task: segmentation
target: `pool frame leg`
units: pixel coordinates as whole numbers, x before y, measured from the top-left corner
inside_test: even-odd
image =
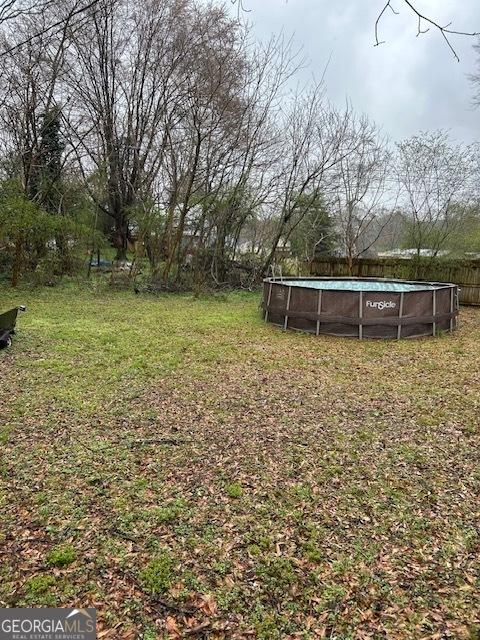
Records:
[[[284,328],[283,326],[284,331],[286,331],[288,327],[288,317],[289,319],[288,313],[290,306],[291,292],[292,288],[290,285],[288,288],[287,300],[286,311],[284,321]]]
[[[432,294],[432,308],[433,314],[432,312],[433,317],[432,330],[432,335],[436,337],[436,320],[435,322],[436,314],[436,289],[433,289]]]
[[[322,294],[322,290],[320,289],[319,288],[318,293],[317,314],[319,315],[321,314]],[[320,332],[320,321],[321,320],[317,319],[316,328],[316,335],[318,336]]]
[[[270,305],[272,290],[272,282],[270,282],[269,287],[269,292],[267,300],[267,307],[265,310],[265,316],[264,320],[266,324],[268,320],[268,313],[269,313],[268,309]]]
[[[400,292],[400,296],[399,315],[399,319],[403,317],[404,296],[404,292]],[[400,322],[399,322],[397,330],[397,340],[400,340],[402,336],[402,326]]]
[[[358,326],[358,336],[361,341],[363,338],[363,325],[361,321],[363,317],[363,293],[361,290],[359,293],[359,316],[360,322]]]

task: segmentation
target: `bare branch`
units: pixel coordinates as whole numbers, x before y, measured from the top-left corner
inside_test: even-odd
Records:
[[[429,24],[439,31],[456,60],[459,61],[459,57],[449,39],[449,35],[458,35],[470,37],[478,36],[480,33],[479,31],[471,32],[456,30],[450,28],[451,22],[445,25],[442,25],[433,19],[421,13],[410,0],[398,0],[405,3],[411,12],[413,12],[417,18],[417,37],[428,32],[430,27],[422,29],[422,22]],[[400,13],[394,10],[391,4],[391,0],[388,0],[380,12],[376,20],[374,29],[375,35],[374,47],[386,42],[379,39],[379,25],[382,18],[387,9],[390,8],[394,14]]]
[[[245,13],[249,13],[253,10],[247,9],[244,5],[244,0],[230,0],[232,5],[237,4],[237,16],[240,17],[241,12]]]
[[[420,36],[419,35],[427,33],[430,29],[428,26],[427,28],[422,30],[421,25],[421,18],[422,17],[418,16],[418,21],[417,32],[416,37]]]
[[[16,50],[19,49],[37,39],[56,30],[60,32],[64,31],[66,26],[68,26],[71,20],[75,17],[87,11],[98,3],[98,0],[93,0],[82,7],[74,6],[67,16],[47,26],[41,30],[34,33],[22,41],[17,43],[11,47],[0,52],[0,58],[6,56]]]
[[[378,29],[381,18],[388,8],[390,8],[392,12],[396,15],[398,15],[398,12],[394,10],[394,9],[391,4],[391,0],[388,0],[388,1],[383,8],[377,18],[375,24],[375,47],[386,42],[384,41],[379,41],[378,34]]]

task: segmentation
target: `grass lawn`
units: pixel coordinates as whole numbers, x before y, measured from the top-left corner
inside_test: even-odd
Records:
[[[466,639],[478,638],[480,622],[480,463],[480,310],[462,309],[460,331],[453,336],[399,342],[363,341],[285,333],[260,321],[257,294],[235,294],[196,300],[189,296],[136,296],[128,292],[96,291],[69,286],[53,289],[16,291],[0,287],[1,309],[23,302],[28,305],[12,349],[0,353],[0,606],[96,606],[101,638],[125,639],[194,638]]]

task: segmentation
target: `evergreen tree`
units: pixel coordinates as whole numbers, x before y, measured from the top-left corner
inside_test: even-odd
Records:
[[[299,224],[295,226],[290,235],[290,241],[292,254],[302,260],[308,261],[313,259],[317,254],[329,254],[335,247],[338,239],[334,226],[334,222],[327,209],[321,195],[313,199],[307,195],[302,195],[296,207],[303,207],[306,211]]]
[[[53,108],[42,115],[40,119],[41,124],[39,134],[40,141],[39,148],[30,184],[30,199],[38,203],[45,210],[51,213],[60,212],[62,188],[62,157],[65,147],[61,132],[61,116],[58,108]]]

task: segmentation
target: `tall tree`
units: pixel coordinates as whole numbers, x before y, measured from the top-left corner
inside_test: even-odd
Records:
[[[125,259],[130,233],[130,212],[141,199],[150,197],[154,184],[164,160],[169,132],[175,124],[181,111],[181,87],[175,72],[183,62],[188,48],[192,46],[189,32],[191,3],[186,0],[151,0],[136,4],[133,12],[130,5],[122,0],[100,0],[88,14],[90,19],[82,27],[71,30],[68,54],[69,67],[66,77],[72,104],[69,120],[71,135],[79,163],[88,184],[88,174],[93,165],[99,177],[103,175],[105,188],[98,194],[91,188],[91,195],[100,209],[112,219],[114,227],[113,240],[118,259]]]
[[[330,192],[343,250],[347,258],[350,273],[352,272],[354,259],[368,251],[378,238],[382,229],[377,222],[381,219],[379,215],[386,196],[386,184],[390,163],[390,153],[376,126],[365,117],[357,118],[353,115],[349,120],[345,136],[348,153],[343,153],[335,169]],[[385,225],[388,220],[382,218]]]
[[[59,109],[54,106],[40,116],[40,131],[38,132],[39,146],[35,165],[32,170],[32,174],[29,183],[30,198],[36,201],[46,210],[50,212],[59,212],[61,205],[62,188],[61,179],[63,164],[63,155],[65,148],[65,142],[62,136],[61,127],[61,118]]]
[[[7,23],[0,34],[0,53],[4,52],[3,63],[0,67],[1,88],[0,93],[0,122],[3,152],[9,161],[6,168],[8,174],[20,178],[26,196],[40,201],[45,193],[46,184],[41,176],[46,177],[46,165],[50,165],[50,179],[61,172],[62,162],[60,144],[60,111],[62,106],[60,80],[65,55],[66,33],[54,34],[47,33],[18,49],[14,46],[26,36],[37,23],[43,24],[48,22],[50,16],[46,13],[34,19],[31,15],[20,15],[15,23]],[[52,149],[52,145],[57,145],[57,150]]]
[[[296,227],[317,203],[320,196],[326,192],[329,177],[341,158],[350,153],[349,142],[345,136],[351,115],[348,109],[343,113],[332,108],[326,100],[323,86],[320,82],[307,93],[301,91],[284,107],[282,116],[278,124],[281,132],[279,160],[274,169],[278,177],[275,186],[274,217],[278,221],[271,245],[263,265],[262,272],[266,273],[273,261],[280,240],[285,242]]]
[[[408,241],[419,257],[423,249],[429,249],[435,257],[445,246],[449,239],[462,224],[464,215],[470,206],[477,190],[475,183],[476,171],[476,156],[474,148],[461,144],[452,144],[444,130],[414,136],[397,144],[396,169],[401,192],[401,201],[409,219],[408,228]]]

